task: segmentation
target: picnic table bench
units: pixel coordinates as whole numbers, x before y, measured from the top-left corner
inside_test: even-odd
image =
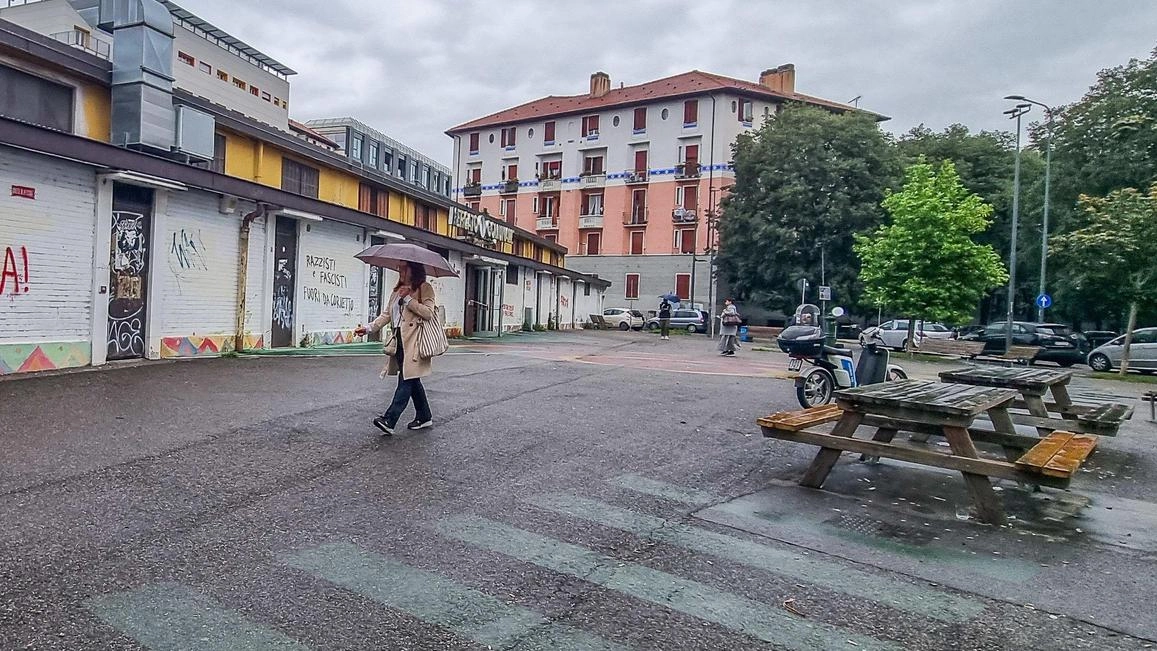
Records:
[[[605,330],[611,328],[602,315],[593,314],[589,314],[588,316],[590,320],[595,327],[595,329]]]
[[[972,359],[982,362],[1007,366],[1018,365],[1028,366],[1042,348],[1038,346],[1012,345],[1001,354],[979,355]]]
[[[1042,436],[1059,429],[1114,437],[1124,420],[1131,418],[1133,411],[1132,406],[1116,403],[1105,403],[1093,405],[1076,404],[1070,396],[1067,388],[1074,371],[1066,369],[971,366],[939,372],[939,377],[943,382],[1012,389],[1021,394],[1010,406],[1014,409],[1028,411],[1011,411],[1010,415],[1014,423],[1036,427]],[[1051,393],[1052,401],[1044,399]]]
[[[844,451],[961,471],[979,521],[1002,524],[1005,515],[988,478],[995,477],[1036,485],[1066,488],[1077,468],[1096,446],[1096,437],[1063,432],[1043,439],[1018,435],[1006,409],[1019,395],[1013,389],[904,379],[838,391],[835,395],[836,404],[767,416],[757,421],[766,437],[821,446],[799,484],[819,489]],[[947,439],[950,453],[903,441],[893,441],[899,431],[939,433]],[[974,442],[994,443],[1004,448],[1006,460],[981,457]],[[992,420],[995,431],[978,430],[970,426],[984,413]],[[876,429],[869,439],[855,437],[862,424]],[[835,422],[831,431],[822,431],[815,426]]]
[[[953,356],[970,359],[982,354],[985,342],[950,339],[938,339],[924,338],[919,345],[919,352]]]

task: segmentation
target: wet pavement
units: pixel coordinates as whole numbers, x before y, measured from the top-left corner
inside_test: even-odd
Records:
[[[381,356],[233,359],[169,363],[0,382],[0,649],[505,649],[1006,648],[1092,649],[1147,648],[1157,643],[1157,521],[1157,428],[1140,408],[1118,437],[1105,439],[1068,491],[1031,492],[1000,482],[1010,525],[992,528],[969,520],[960,475],[891,461],[869,465],[845,454],[821,492],[795,485],[815,449],[761,437],[755,417],[796,406],[784,355],[745,347],[735,359],[719,357],[706,337],[601,332],[539,334],[460,342],[438,361],[428,386],[436,427],[383,440],[369,424],[393,385],[377,378]],[[1077,378],[1073,389],[1137,398],[1146,386]],[[934,378],[938,364],[910,363],[910,375]]]

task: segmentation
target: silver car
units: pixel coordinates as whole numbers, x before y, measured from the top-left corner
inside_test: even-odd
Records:
[[[905,319],[894,319],[886,322],[877,327],[869,327],[860,334],[859,339],[862,346],[877,333],[884,346],[903,351],[907,342],[909,320]],[[916,347],[926,338],[939,339],[950,339],[953,335],[952,331],[942,324],[931,322],[916,322]]]
[[[1140,370],[1147,373],[1157,372],[1157,327],[1134,329],[1130,350],[1130,369]],[[1123,356],[1125,335],[1122,335],[1092,350],[1087,357],[1087,363],[1094,371],[1107,372],[1119,367]]]

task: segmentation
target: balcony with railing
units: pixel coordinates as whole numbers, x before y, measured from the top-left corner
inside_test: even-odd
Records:
[[[59,32],[51,34],[50,38],[85,51],[98,57],[108,60],[111,58],[111,44],[93,37],[91,34],[82,30],[70,30],[72,31]]]
[[[606,182],[606,174],[603,172],[596,172],[584,171],[580,176],[580,188],[586,189],[589,188],[600,188],[605,186]]]
[[[502,186],[500,189],[500,193],[509,194],[517,193],[519,188],[519,181],[517,178],[504,181]]]
[[[625,179],[625,183],[630,184],[643,184],[647,183],[649,179],[648,170],[636,170],[634,171],[628,171]]]
[[[540,192],[556,192],[561,190],[561,175],[552,173],[551,174],[538,175],[539,189]]]
[[[701,175],[701,167],[697,162],[691,161],[692,162],[681,163],[676,166],[676,179],[698,179]]]
[[[597,212],[590,214],[584,214],[580,215],[578,225],[579,229],[601,229],[604,225],[604,217],[600,208]]]
[[[463,194],[467,197],[476,197],[482,195],[482,186],[480,182],[469,182],[463,188]]]
[[[645,227],[648,222],[648,209],[644,207],[634,207],[632,210],[623,212],[623,223],[625,227]]]
[[[672,218],[673,222],[678,224],[697,223],[697,215],[695,210],[679,207],[672,210]]]
[[[536,219],[536,229],[540,231],[553,230],[558,230],[558,220],[557,215],[551,214],[539,214]]]

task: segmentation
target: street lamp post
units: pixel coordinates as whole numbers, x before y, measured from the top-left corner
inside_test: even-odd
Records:
[[[1009,95],[1004,99],[1030,103],[1041,107],[1045,110],[1047,139],[1046,148],[1046,163],[1044,189],[1044,200],[1042,222],[1041,255],[1040,270],[1039,295],[1044,295],[1046,291],[1046,278],[1048,247],[1050,194],[1050,178],[1051,154],[1053,135],[1053,117],[1054,109],[1046,104],[1027,98],[1021,95]],[[1044,321],[1044,308],[1038,305],[1038,321]]]
[[[1007,298],[1005,340],[1005,352],[1011,348],[1014,313],[1017,250],[1017,237],[1019,213],[1020,165],[1020,145],[1021,117],[1031,109],[1031,104],[1023,103],[1003,112],[1016,122],[1016,131],[1014,169],[1014,185],[1010,249],[1010,268]]]

